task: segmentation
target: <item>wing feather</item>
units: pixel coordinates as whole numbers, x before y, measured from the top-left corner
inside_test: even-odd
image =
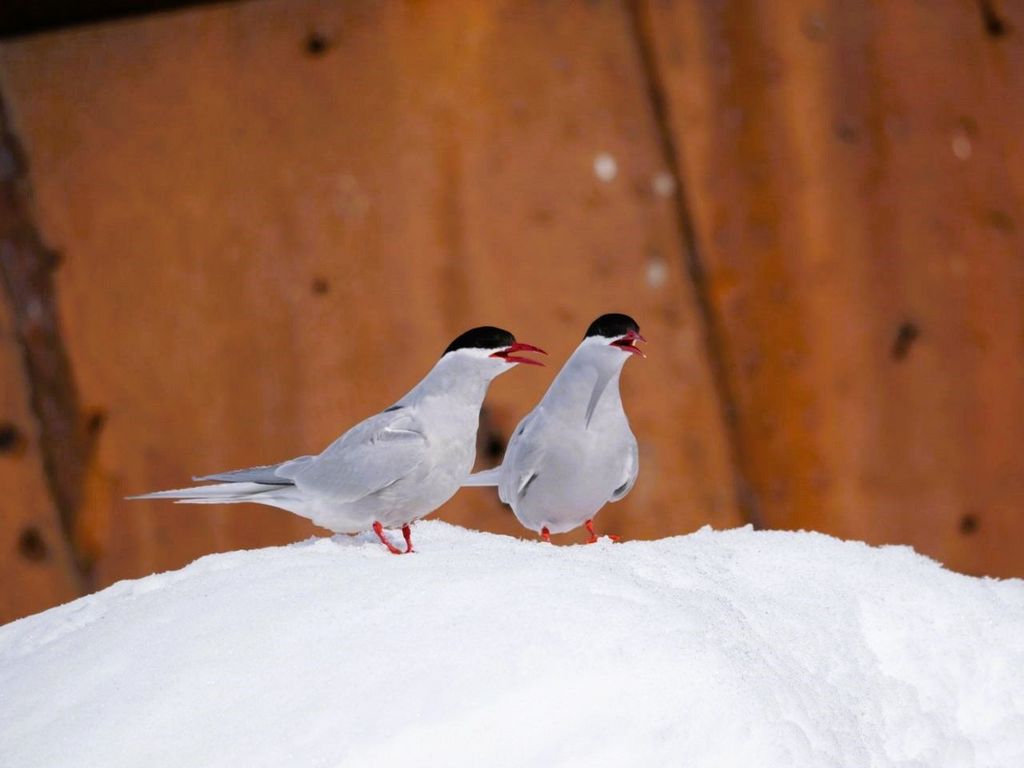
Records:
[[[320,454],[290,473],[295,484],[299,489],[329,496],[337,501],[351,502],[378,492],[397,482],[414,471],[426,459],[428,441],[420,423],[407,409],[382,412],[353,427]]]
[[[512,504],[513,500],[521,496],[524,490],[536,476],[544,458],[544,442],[537,433],[537,411],[535,408],[521,421],[509,443],[502,465],[503,469],[498,487],[500,500],[507,504]]]
[[[638,458],[638,448],[635,437],[631,442],[626,461],[624,465],[622,478],[623,478],[622,484],[617,487],[609,500],[611,502],[616,502],[628,495],[635,483],[638,475],[639,463]]]
[[[232,483],[252,482],[273,485],[291,485],[292,481],[288,473],[289,467],[300,466],[313,458],[312,456],[304,456],[276,464],[265,465],[217,473],[204,476],[192,477],[193,481],[214,481]]]

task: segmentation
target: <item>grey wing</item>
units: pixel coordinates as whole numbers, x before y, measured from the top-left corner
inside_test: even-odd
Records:
[[[379,413],[355,426],[333,443],[318,456],[288,472],[296,486],[303,490],[326,495],[338,501],[351,502],[383,490],[414,471],[426,459],[428,441],[418,420],[405,409]]]
[[[619,501],[629,493],[634,485],[637,478],[639,467],[638,446],[636,440],[631,435],[631,439],[622,477],[622,483],[614,490],[612,495],[609,500],[611,502]]]
[[[214,481],[231,483],[250,482],[272,485],[291,485],[292,481],[287,473],[290,468],[300,466],[313,459],[313,456],[303,456],[276,464],[264,465],[202,476],[192,477],[193,481]]]
[[[538,426],[537,410],[533,410],[521,421],[510,440],[502,465],[501,479],[498,485],[499,497],[502,502],[510,504],[520,496],[537,474],[543,461],[544,445]]]

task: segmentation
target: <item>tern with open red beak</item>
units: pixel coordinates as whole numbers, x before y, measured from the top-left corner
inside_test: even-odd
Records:
[[[470,476],[465,485],[497,486],[500,500],[510,505],[519,522],[548,541],[551,533],[562,533],[586,525],[592,543],[597,541],[592,520],[605,503],[621,500],[633,488],[638,472],[638,449],[620,398],[619,380],[625,362],[635,355],[646,357],[637,344],[645,341],[634,318],[621,314],[605,314],[594,321],[537,406],[519,423],[508,445],[502,465]]]
[[[192,478],[216,483],[131,497],[137,499],[171,499],[181,503],[225,503],[252,502],[282,508],[338,533],[356,533],[373,530],[390,552],[400,554],[412,551],[410,524],[434,511],[455,494],[470,473],[475,458],[480,409],[492,379],[520,364],[543,365],[516,352],[545,352],[537,347],[516,341],[510,332],[494,327],[478,327],[455,338],[426,377],[396,403],[350,429],[320,453],[274,464]],[[390,542],[384,530],[402,528],[406,546],[402,550]]]

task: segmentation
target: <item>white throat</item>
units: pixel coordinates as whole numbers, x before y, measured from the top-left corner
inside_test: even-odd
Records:
[[[588,338],[577,348],[556,377],[542,401],[547,407],[567,412],[572,420],[580,419],[587,428],[597,413],[615,409],[622,410],[619,382],[623,366],[630,355],[608,344],[606,340]]]

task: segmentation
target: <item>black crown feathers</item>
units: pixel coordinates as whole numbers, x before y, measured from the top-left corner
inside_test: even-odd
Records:
[[[508,347],[515,343],[515,337],[507,331],[496,327],[488,326],[483,326],[468,330],[453,340],[445,350],[443,354],[464,348],[497,349]]]
[[[598,317],[588,328],[584,338],[595,336],[601,336],[607,338],[614,338],[627,334],[630,330],[639,333],[639,326],[633,318],[627,315],[619,313],[610,313]]]

